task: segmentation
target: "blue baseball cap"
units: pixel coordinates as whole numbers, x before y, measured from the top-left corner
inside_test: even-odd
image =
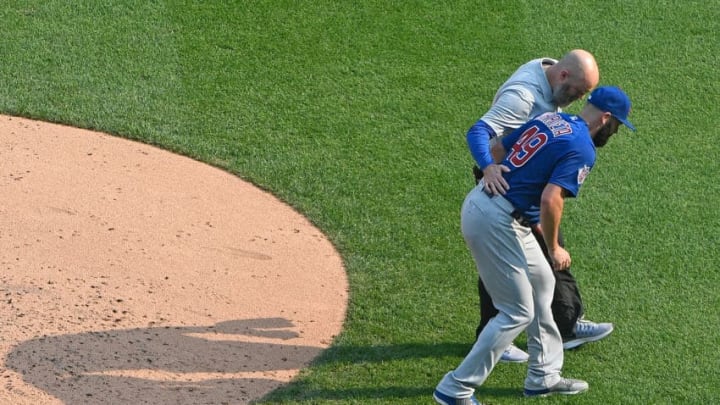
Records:
[[[628,116],[631,110],[631,103],[629,98],[620,88],[612,86],[603,86],[595,89],[590,95],[587,102],[593,105],[604,112],[608,112],[626,126],[633,131],[636,131],[635,127],[628,121]]]

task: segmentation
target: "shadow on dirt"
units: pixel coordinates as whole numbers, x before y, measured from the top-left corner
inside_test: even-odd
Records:
[[[321,352],[322,348],[297,345],[291,341],[299,336],[291,322],[282,318],[266,318],[230,321],[206,327],[156,327],[125,329],[41,337],[20,343],[11,349],[5,360],[5,366],[23,376],[24,381],[68,404],[233,404],[244,403],[281,385],[274,377],[277,373],[304,367]]]

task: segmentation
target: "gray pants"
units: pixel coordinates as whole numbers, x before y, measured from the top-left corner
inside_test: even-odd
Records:
[[[551,307],[555,281],[552,271],[529,227],[522,226],[510,216],[514,207],[502,196],[490,197],[482,190],[482,182],[468,194],[462,207],[461,220],[462,233],[476,264],[479,274],[499,312],[482,331],[470,352],[456,369],[446,374],[436,388],[444,394],[458,398],[471,397],[475,388],[483,383],[499,360],[503,352],[521,332],[527,331],[529,360],[525,388],[534,389],[548,388],[559,382],[563,359],[562,339],[553,318]]]

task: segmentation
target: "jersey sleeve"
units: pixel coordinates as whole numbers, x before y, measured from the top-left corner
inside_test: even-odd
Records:
[[[583,151],[574,151],[566,155],[555,167],[548,182],[561,187],[567,191],[570,197],[577,197],[580,187],[583,183],[593,167],[595,162],[595,155],[594,150],[585,150]]]
[[[510,86],[497,95],[493,105],[481,119],[500,137],[506,135],[510,132],[528,121],[531,117],[532,109],[535,102],[533,94],[522,86]]]

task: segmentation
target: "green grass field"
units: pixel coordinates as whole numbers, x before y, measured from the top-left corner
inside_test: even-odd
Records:
[[[149,143],[219,166],[268,190],[301,211],[326,232],[342,254],[351,282],[351,302],[344,332],[320,358],[292,384],[270,395],[263,403],[308,404],[426,404],[441,376],[458,364],[471,345],[477,320],[476,273],[459,231],[459,206],[473,184],[464,133],[486,110],[498,85],[521,63],[540,56],[559,57],[568,50],[582,47],[594,53],[601,68],[601,84],[619,85],[633,98],[634,135],[625,129],[600,151],[598,162],[579,199],[567,202],[563,229],[590,320],[615,322],[616,331],[607,339],[566,354],[565,375],[588,380],[592,388],[584,395],[536,401],[543,403],[610,404],[720,404],[720,276],[718,272],[720,147],[714,122],[720,90],[717,74],[720,63],[720,2],[714,0],[504,1],[378,1],[4,0],[0,8],[3,25],[0,43],[0,112],[96,129]],[[499,364],[477,396],[491,404],[527,403],[521,396],[525,366]]]

